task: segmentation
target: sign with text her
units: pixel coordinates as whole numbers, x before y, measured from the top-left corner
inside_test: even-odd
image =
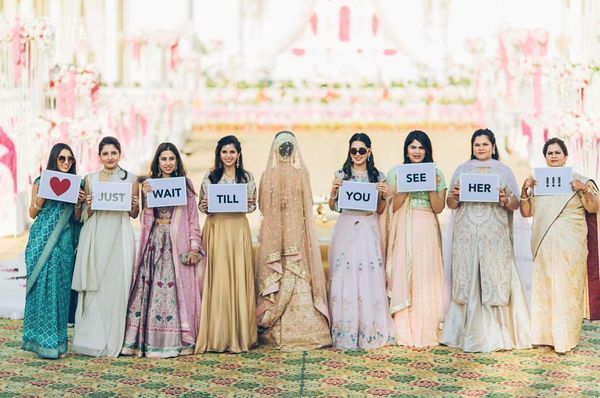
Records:
[[[367,183],[347,181],[343,181],[338,192],[338,207],[341,209],[347,209],[369,211],[376,211],[377,208],[378,194],[375,183]]]
[[[92,186],[92,210],[125,211],[131,211],[131,198],[132,184],[123,182],[95,182]]]
[[[397,186],[398,192],[408,192],[431,191],[436,191],[436,172],[434,163],[413,163],[411,164],[404,164],[396,166]]]
[[[148,179],[147,181],[153,190],[146,194],[147,207],[151,208],[170,206],[176,206],[187,205],[186,177],[172,177],[170,178],[164,178]]]
[[[499,202],[499,176],[492,174],[460,174],[460,201],[471,202]]]
[[[571,167],[548,167],[544,168],[534,168],[534,179],[536,180],[536,184],[534,188],[534,195],[552,195],[571,194],[573,193],[571,185],[573,174]]]
[[[47,199],[71,203],[76,203],[80,187],[81,177],[73,174],[47,170],[43,170],[41,176],[39,185],[38,196]]]
[[[248,205],[247,184],[208,184],[208,213],[220,213],[235,212],[246,213],[248,210]]]

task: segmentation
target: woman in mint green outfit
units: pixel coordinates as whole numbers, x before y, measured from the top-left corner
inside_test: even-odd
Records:
[[[81,203],[86,197],[80,189],[77,205],[42,198],[38,196],[39,178],[33,183],[31,204],[29,210],[30,216],[35,219],[30,231],[28,243],[25,252],[27,275],[27,286],[22,349],[33,352],[42,358],[55,359],[67,351],[67,323],[71,290],[71,282],[77,244],[80,229],[78,221],[81,215]],[[47,170],[76,174],[75,158],[70,146],[58,142],[51,150],[47,165]]]

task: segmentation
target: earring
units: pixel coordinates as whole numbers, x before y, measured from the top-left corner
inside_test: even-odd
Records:
[[[239,162],[240,164],[239,157],[236,161],[236,168],[239,168]]]
[[[159,170],[158,175],[158,177],[162,177],[162,170]]]

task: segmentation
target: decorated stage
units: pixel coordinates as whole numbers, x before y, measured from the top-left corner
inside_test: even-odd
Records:
[[[367,351],[339,351],[324,349],[306,352],[282,352],[262,347],[245,354],[208,354],[160,360],[123,357],[119,358],[91,358],[71,354],[57,361],[39,359],[32,354],[20,350],[22,321],[0,320],[0,397],[26,396],[31,397],[150,397],[161,396],[184,397],[333,397],[366,396],[414,397],[418,396],[525,397],[549,396],[600,397],[598,376],[600,369],[600,322],[585,323],[581,343],[572,354],[558,355],[547,348],[493,353],[465,353],[459,350],[440,346],[429,349],[409,349],[396,346]]]

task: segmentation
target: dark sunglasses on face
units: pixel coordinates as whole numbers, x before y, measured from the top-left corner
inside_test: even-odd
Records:
[[[364,147],[360,147],[362,148],[351,148],[350,151],[351,155],[357,155],[357,154],[361,155],[365,155],[368,151],[368,149]]]
[[[62,163],[68,162],[71,163],[75,162],[75,158],[72,156],[67,156],[62,155],[58,156],[57,160]]]

